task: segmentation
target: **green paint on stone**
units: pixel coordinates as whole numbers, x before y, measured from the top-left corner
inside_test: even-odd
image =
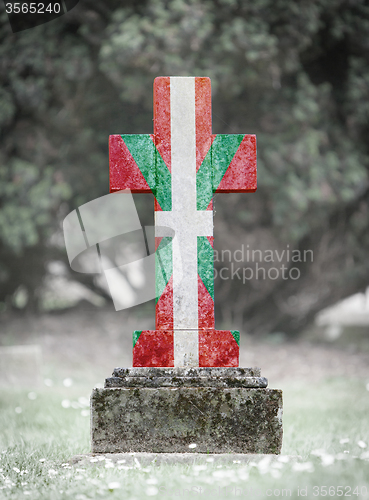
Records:
[[[141,172],[150,188],[155,195],[156,180],[155,169],[155,156],[156,148],[149,134],[130,134],[121,136]]]
[[[237,150],[243,139],[244,135],[240,134],[232,135],[228,135],[218,134],[215,138],[211,147],[212,153],[213,181],[213,191],[216,192],[222,179],[228,168]]]
[[[213,262],[214,256],[213,248],[207,238],[203,236],[198,236],[197,239],[198,270],[198,274],[200,277],[212,299],[214,300],[214,271],[213,273],[214,266]]]
[[[156,185],[157,187],[155,196],[160,206],[163,211],[171,211],[172,207],[171,182],[171,174],[169,170],[161,156],[159,152],[156,149]]]
[[[134,331],[133,334],[133,348],[134,348],[142,332],[143,331]]]
[[[173,272],[172,255],[172,237],[163,237],[157,250],[155,254],[155,268],[156,278],[155,282],[156,288],[156,304],[161,296]]]
[[[240,343],[240,335],[239,331],[232,331],[231,329],[231,333],[233,337],[237,343],[238,347]]]
[[[213,195],[212,176],[212,149],[210,148],[201,165],[198,171],[196,176],[197,202],[197,210],[206,210],[211,200]]]

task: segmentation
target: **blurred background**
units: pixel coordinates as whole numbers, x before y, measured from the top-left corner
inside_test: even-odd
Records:
[[[272,342],[300,338],[340,342],[347,333],[352,349],[369,349],[369,301],[365,292],[369,282],[369,5],[363,0],[130,0],[83,0],[69,13],[49,23],[13,34],[2,3],[0,11],[0,346],[41,343],[52,353],[57,351],[56,335],[64,337],[65,355],[78,364],[83,351],[90,363],[100,354],[92,349],[95,337],[108,344],[106,354],[129,363],[132,330],[154,327],[154,301],[116,313],[111,298],[98,275],[77,273],[70,269],[64,244],[62,222],[67,214],[81,205],[109,193],[108,134],[152,133],[152,85],[156,75],[209,76],[212,81],[213,111],[213,133],[254,133],[258,141],[258,191],[253,194],[229,194],[215,196],[215,248],[218,252],[217,271],[226,266],[229,278],[234,269],[240,268],[241,279],[215,279],[216,328],[240,329],[244,337],[266,336]],[[148,195],[134,195],[142,225],[153,225],[153,199]],[[280,269],[283,264],[287,272],[267,275],[271,266]],[[254,278],[242,279],[242,268],[249,268]],[[121,343],[127,346],[127,358],[115,346]],[[257,265],[266,269],[266,278],[255,273]],[[78,345],[72,340],[83,334]]]

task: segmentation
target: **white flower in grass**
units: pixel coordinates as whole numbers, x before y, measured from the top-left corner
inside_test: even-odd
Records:
[[[146,489],[146,495],[149,496],[154,496],[158,494],[159,490],[154,486],[150,486],[150,487]]]
[[[119,482],[111,482],[109,483],[108,484],[108,488],[111,492],[112,491],[116,489],[119,489],[121,486]]]
[[[365,460],[369,460],[369,451],[365,451],[367,452],[363,452],[360,456],[360,459]]]
[[[37,398],[37,394],[34,392],[29,392],[28,394],[28,398],[31,400],[35,400]]]
[[[71,406],[71,402],[67,399],[63,399],[65,400],[62,400],[61,404],[63,408],[69,408]]]
[[[301,463],[297,462],[298,463],[293,464],[292,469],[293,470],[297,472],[314,472],[314,467],[312,463],[310,462],[305,462]]]
[[[71,387],[73,384],[73,380],[70,378],[65,378],[63,381],[63,385],[66,387]]]
[[[57,475],[57,471],[53,469],[49,469],[48,471],[48,475],[51,477],[53,477]]]
[[[223,469],[225,470],[221,470],[213,471],[212,476],[216,478],[226,478],[231,479],[235,477],[235,471],[231,469]]]
[[[95,463],[99,461],[99,459],[94,457],[90,459],[91,464],[92,463]]]
[[[16,413],[18,414],[22,413],[22,408],[20,407],[16,407],[15,410]]]
[[[332,455],[329,454],[325,454],[321,456],[321,463],[323,467],[328,466],[333,464],[335,460],[335,457]]]
[[[47,460],[45,458],[41,458],[40,460],[39,458],[39,462],[43,463],[44,462]]]
[[[24,490],[23,493],[25,495],[30,495],[31,494],[30,491]]]
[[[212,457],[210,457],[205,460],[210,463],[214,462],[214,458]]]
[[[120,464],[126,463],[126,460],[124,459],[120,460],[118,460],[117,463]]]
[[[258,468],[260,473],[263,474],[267,473],[268,472],[270,467],[271,458],[270,456],[266,456],[259,461],[257,465]]]
[[[348,458],[347,455],[348,454],[342,453],[338,453],[335,457],[336,460],[346,460]]]
[[[158,483],[158,480],[155,478],[148,478],[146,481],[147,484],[154,485]]]
[[[350,441],[349,438],[344,438],[340,439],[339,443],[341,444],[345,444],[349,442]]]
[[[207,465],[193,465],[193,469],[195,472],[204,471],[202,470],[207,470]]]
[[[21,482],[21,486],[24,486],[28,484],[27,482]]]
[[[88,417],[90,414],[90,410],[84,409],[81,412],[81,416],[86,417]]]
[[[16,473],[20,473],[20,469],[19,469],[15,467],[13,467],[13,469]]]
[[[105,464],[105,468],[114,468],[114,463],[113,463],[109,461],[110,462],[106,462]]]
[[[273,462],[271,465],[271,468],[274,469],[282,469],[283,467],[283,463],[279,462],[275,461],[277,462]]]
[[[281,472],[279,470],[275,469],[271,469],[270,472],[271,476],[275,479],[279,479],[281,476]]]
[[[367,445],[364,441],[360,440],[359,439],[358,443],[357,443],[360,448],[366,448],[367,446]]]
[[[279,455],[277,459],[279,463],[280,462],[283,463],[287,463],[291,460],[290,459],[288,456],[284,455],[280,455],[280,457]]]
[[[52,387],[53,385],[53,381],[50,379],[48,378],[44,380],[44,384],[48,387]]]
[[[197,444],[196,443],[192,443],[187,446],[191,449],[193,449],[197,447]]]

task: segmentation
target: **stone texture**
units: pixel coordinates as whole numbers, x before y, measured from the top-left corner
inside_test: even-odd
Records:
[[[267,388],[268,382],[266,378],[260,376],[260,369],[256,368],[230,368],[222,367],[218,368],[214,367],[204,368],[185,368],[181,367],[173,368],[162,368],[157,367],[149,368],[116,368],[113,372],[113,376],[106,379],[105,384],[105,388],[120,387],[145,387],[149,388],[160,387],[234,387]]]
[[[239,387],[235,388],[209,387],[183,387],[129,387],[94,389],[91,398],[91,420],[92,452],[99,453],[132,452],[166,453],[186,453],[191,443],[195,443],[197,453],[280,453],[282,442],[282,394],[280,390]]]
[[[142,377],[111,377],[106,379],[105,384],[105,388],[114,387],[237,387],[260,388],[266,388],[268,384],[266,377],[236,377],[220,378],[214,377],[210,378],[206,377],[199,377],[195,378],[191,377],[153,377],[147,380]]]
[[[113,370],[113,377],[124,377],[128,376],[135,377],[143,377],[147,378],[152,377],[162,377],[166,376],[181,377],[199,377],[203,376],[214,377],[220,377],[224,376],[229,377],[235,376],[242,377],[260,377],[261,373],[260,368],[254,367],[250,368],[240,367],[174,367],[144,367],[122,368],[118,367]]]

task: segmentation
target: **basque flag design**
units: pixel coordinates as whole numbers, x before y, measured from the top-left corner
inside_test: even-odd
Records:
[[[155,198],[156,256],[156,331],[134,331],[133,366],[238,366],[238,354],[239,334],[235,331],[214,331],[213,193],[252,192],[256,190],[256,137],[252,135],[213,135],[211,129],[211,87],[209,78],[177,77],[161,77],[154,80],[154,134],[110,136],[110,192],[129,188],[133,193],[153,193]]]

